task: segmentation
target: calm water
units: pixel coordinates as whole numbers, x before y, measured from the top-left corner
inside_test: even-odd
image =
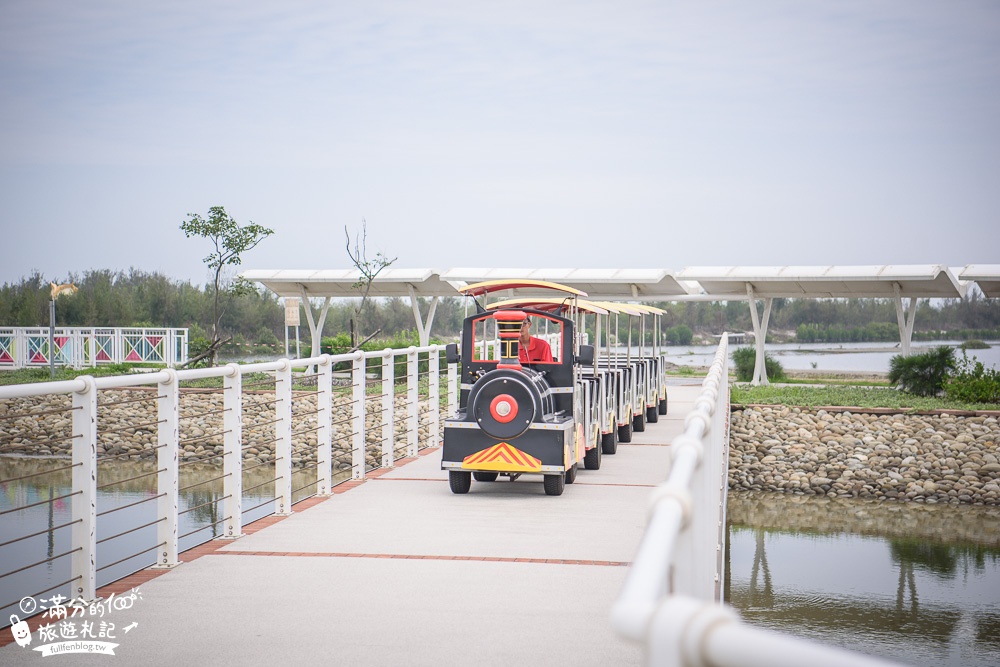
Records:
[[[891,344],[883,343],[846,343],[840,344],[818,343],[813,344],[786,343],[782,344],[767,344],[766,349],[768,354],[776,358],[788,370],[811,370],[846,372],[888,372],[890,359],[899,353],[899,349]],[[712,363],[716,349],[716,345],[706,346],[667,346],[667,360],[678,365],[693,366],[707,366]],[[1000,369],[1000,341],[989,341],[991,348],[983,350],[968,350],[969,358],[975,357],[989,367]],[[961,341],[916,342],[911,349],[917,352],[923,352],[940,345],[959,346]],[[956,357],[961,359],[961,350],[956,350]]]
[[[731,494],[727,599],[751,624],[916,666],[947,665],[968,667],[1000,665],[1000,509],[815,498],[794,500],[780,494],[739,494]]]

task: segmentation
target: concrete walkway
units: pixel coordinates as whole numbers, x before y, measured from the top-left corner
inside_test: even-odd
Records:
[[[246,536],[234,541],[217,540],[182,554],[183,565],[164,573],[149,569],[100,591],[122,595],[138,585],[142,597],[130,608],[102,619],[115,624],[116,657],[80,654],[56,656],[41,664],[90,665],[222,665],[245,664],[333,665],[620,665],[641,663],[642,648],[615,635],[608,616],[644,529],[650,488],[667,477],[668,443],[683,430],[683,420],[699,391],[696,386],[671,386],[670,413],[603,461],[601,471],[582,471],[561,497],[545,497],[539,478],[473,484],[468,496],[451,494],[437,448],[366,481],[341,485],[333,497],[303,501],[291,516],[266,518],[246,528]],[[37,664],[44,659],[35,651],[12,644],[0,649],[0,665]],[[39,646],[37,624],[48,622],[37,617],[31,621],[33,646]]]

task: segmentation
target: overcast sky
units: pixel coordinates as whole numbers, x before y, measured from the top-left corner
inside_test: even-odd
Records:
[[[504,266],[681,268],[692,265],[929,264],[1000,263],[1000,1],[941,0],[616,2],[439,2],[95,1],[2,0],[0,18],[0,284],[39,270],[51,281],[90,269],[135,267],[202,284],[207,242],[186,239],[178,227],[187,216],[221,204],[239,221],[271,226],[276,234],[245,256],[244,268],[348,268],[342,229],[368,224],[369,255],[381,249],[404,267]]]

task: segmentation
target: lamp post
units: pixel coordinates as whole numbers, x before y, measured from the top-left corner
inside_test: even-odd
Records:
[[[51,295],[49,312],[50,316],[49,337],[49,346],[48,353],[50,372],[50,378],[54,378],[54,365],[55,347],[54,343],[55,311],[56,299],[62,292],[76,293],[78,289],[72,282],[58,285],[51,283]]]

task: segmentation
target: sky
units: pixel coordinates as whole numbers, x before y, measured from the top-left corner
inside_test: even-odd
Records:
[[[728,1],[384,1],[134,1],[3,0],[0,11],[0,285],[37,272],[56,283],[91,269],[156,271],[197,284],[207,282],[208,241],[185,238],[179,225],[191,215],[222,205],[238,222],[265,225],[276,233],[243,257],[243,269],[350,269],[343,235],[367,228],[368,255],[382,250],[399,267],[661,268],[677,271],[686,266],[1000,263],[1000,4],[994,0]]]

